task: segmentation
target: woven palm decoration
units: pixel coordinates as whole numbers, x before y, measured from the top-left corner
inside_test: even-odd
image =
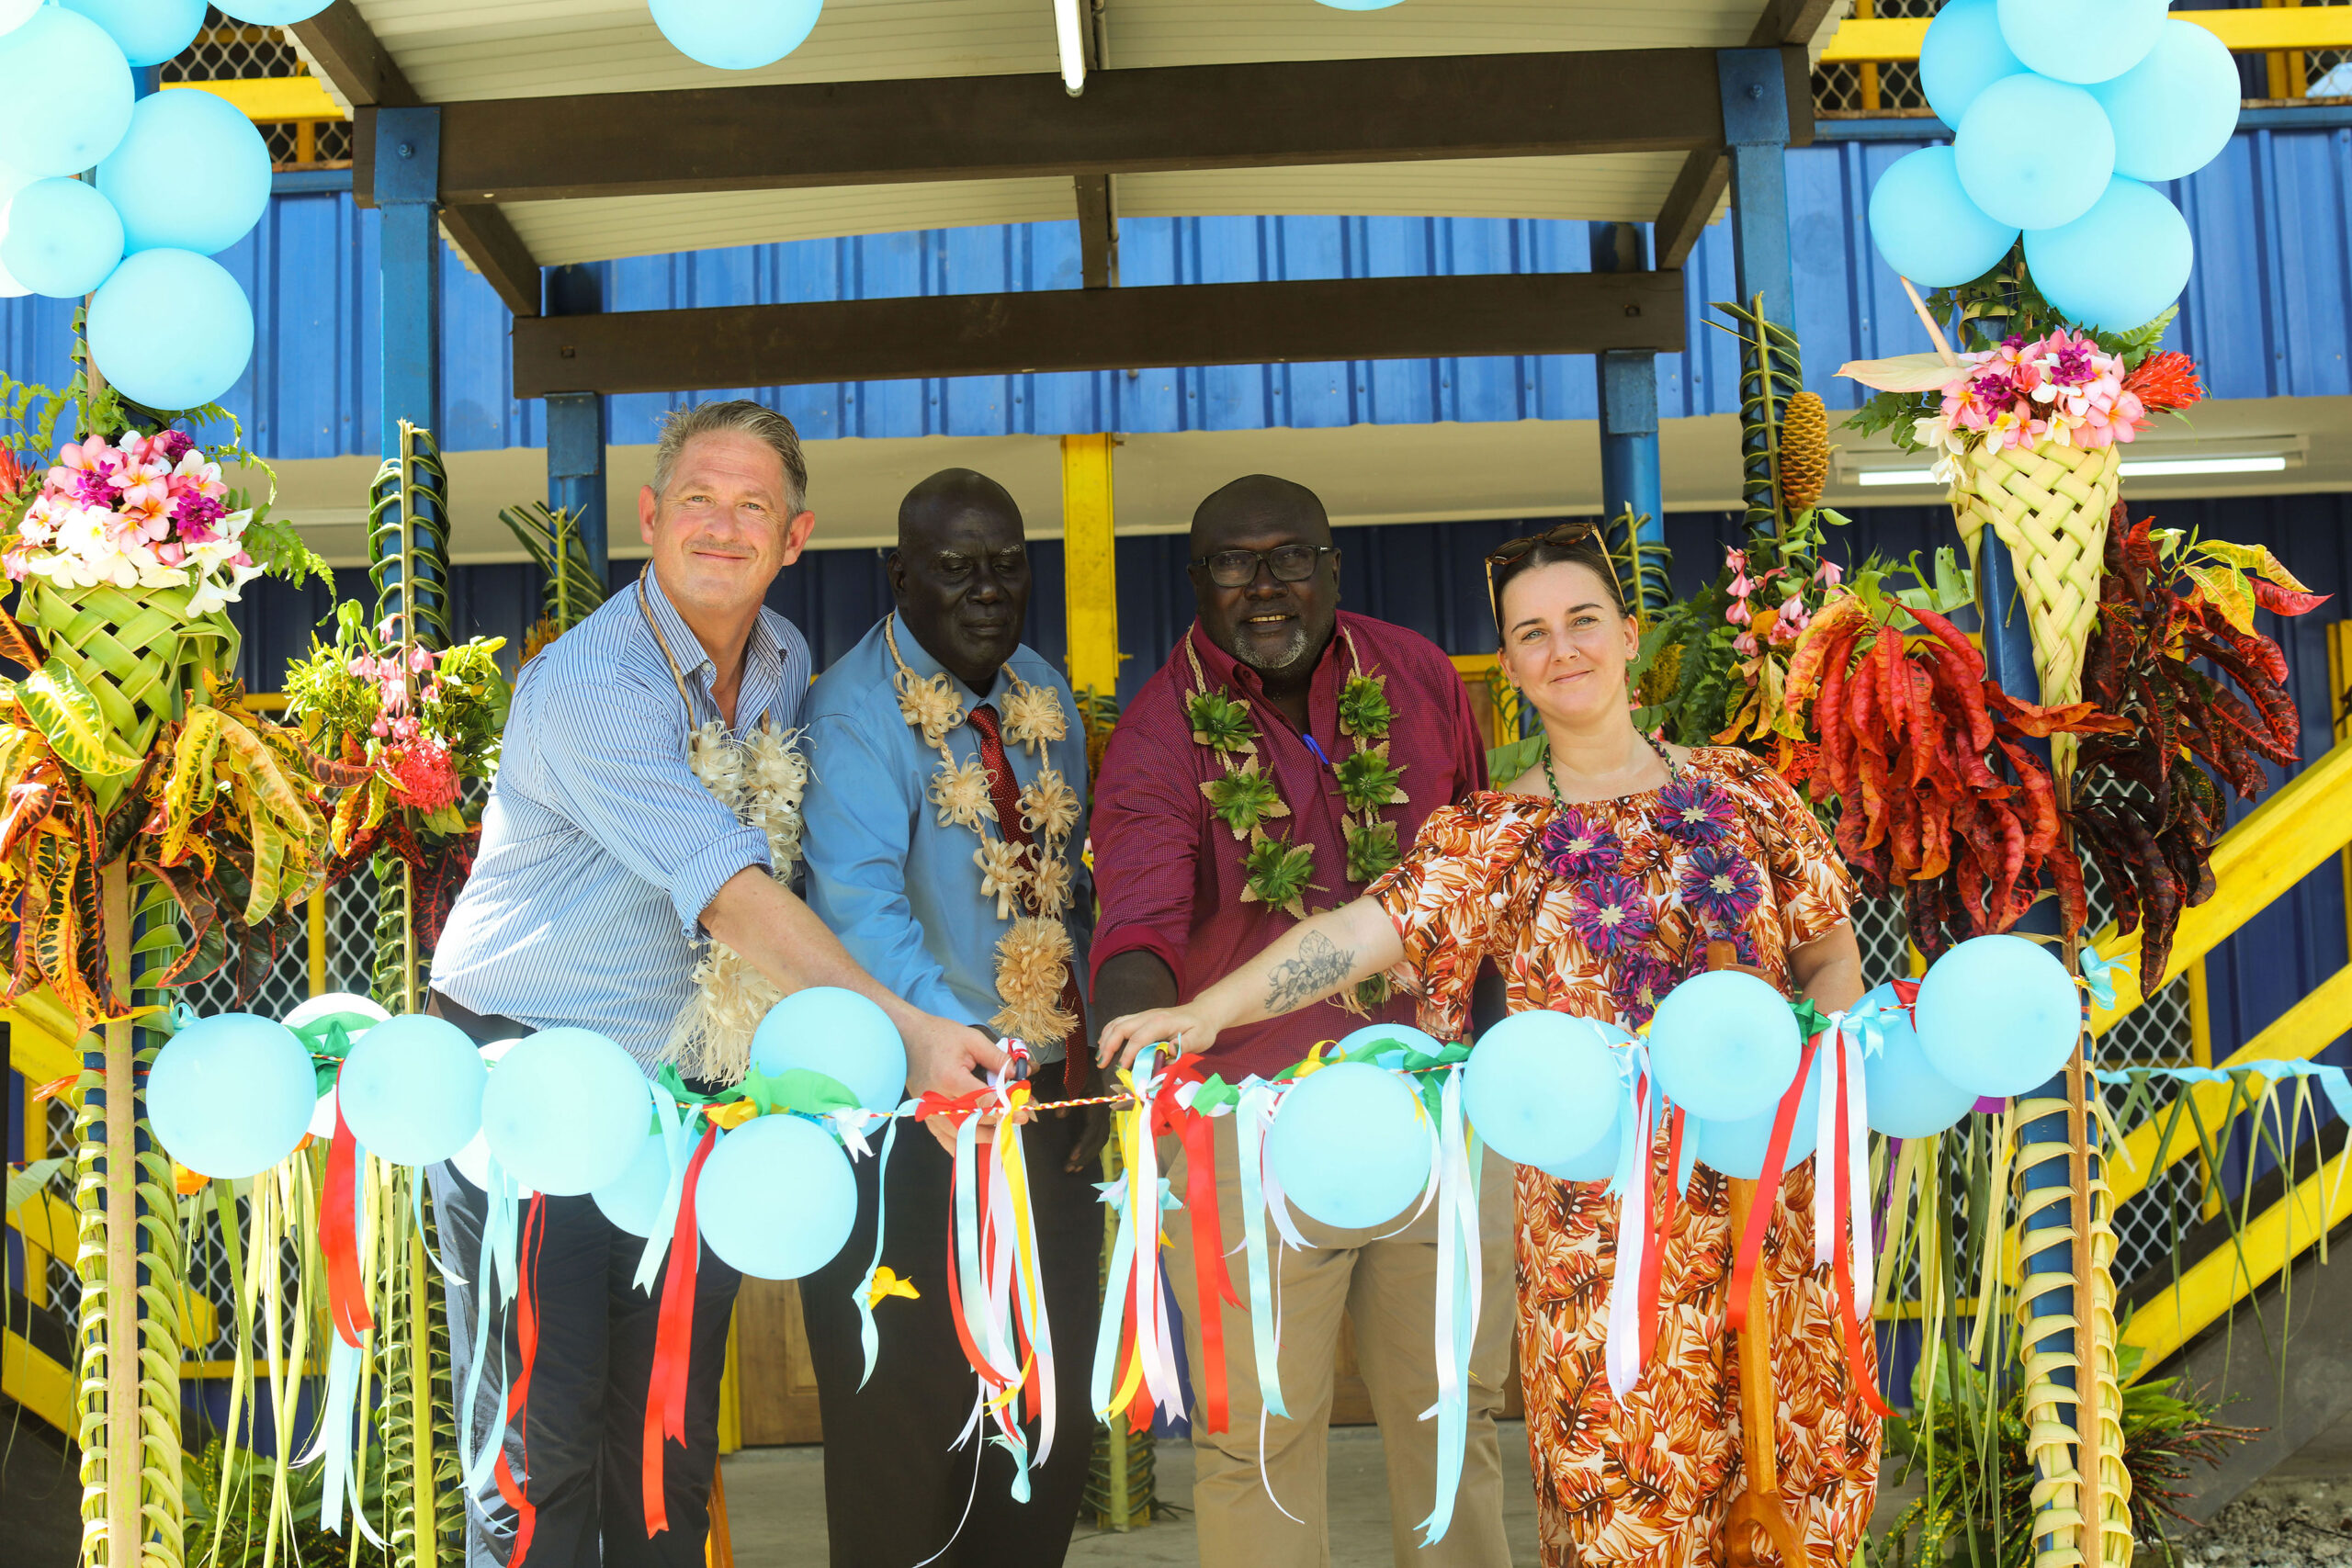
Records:
[[[223,610],[191,618],[187,613],[192,588],[124,590],[107,582],[86,588],[60,588],[43,577],[28,578],[17,611],[18,617],[43,634],[51,660],[67,668],[96,701],[99,714],[117,743],[131,755],[144,755],[164,723],[181,715],[189,691],[203,692],[198,671],[208,670],[225,677],[234,665],[240,635]]]
[[[1817,505],[1827,480],[1831,451],[1826,405],[1819,394],[1804,390],[1788,399],[1783,408],[1779,446],[1779,480],[1783,504],[1790,513],[1800,513]]]
[[[1951,501],[1973,567],[1977,560],[1982,533],[1988,525],[2011,552],[2032,638],[2041,704],[2053,706],[2078,701],[2086,644],[2097,616],[2105,536],[2119,485],[2120,448],[2111,446],[2092,450],[2044,444],[2003,451],[1982,446],[1953,460],[1958,472]]]

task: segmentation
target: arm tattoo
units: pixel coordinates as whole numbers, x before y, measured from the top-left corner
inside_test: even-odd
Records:
[[[1271,1014],[1283,1014],[1332,993],[1344,984],[1357,956],[1352,949],[1340,949],[1320,932],[1306,933],[1296,955],[1277,964],[1272,973],[1266,1006]]]

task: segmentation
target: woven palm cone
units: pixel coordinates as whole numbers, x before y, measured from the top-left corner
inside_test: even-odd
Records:
[[[2086,643],[2097,618],[2105,537],[2119,486],[2120,450],[2112,446],[2090,451],[2047,443],[2007,451],[1981,446],[1955,460],[1958,475],[1951,495],[1955,516],[1974,567],[1983,532],[1988,526],[2010,550],[2031,634],[2041,705],[2057,705],[2079,701]]]
[[[27,580],[15,610],[17,617],[41,635],[48,660],[67,671],[91,694],[113,747],[132,757],[144,756],[164,723],[182,715],[188,691],[203,692],[201,671],[226,676],[233,667],[241,636],[223,610],[191,617],[187,609],[193,588],[127,590],[107,583],[86,588],[59,588],[41,577]]]

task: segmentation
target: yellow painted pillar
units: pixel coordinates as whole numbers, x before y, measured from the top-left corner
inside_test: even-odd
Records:
[[[1118,639],[1112,472],[1113,435],[1071,434],[1061,438],[1069,676],[1082,703],[1090,690],[1108,696],[1115,691],[1121,657]]]

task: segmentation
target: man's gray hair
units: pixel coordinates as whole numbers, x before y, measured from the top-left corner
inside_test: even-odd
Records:
[[[788,513],[798,513],[806,498],[808,474],[799,436],[793,423],[782,414],[750,400],[733,400],[700,404],[670,412],[661,421],[651,486],[657,497],[664,495],[677,457],[690,440],[702,434],[734,433],[749,435],[774,449],[782,464],[790,491]]]

